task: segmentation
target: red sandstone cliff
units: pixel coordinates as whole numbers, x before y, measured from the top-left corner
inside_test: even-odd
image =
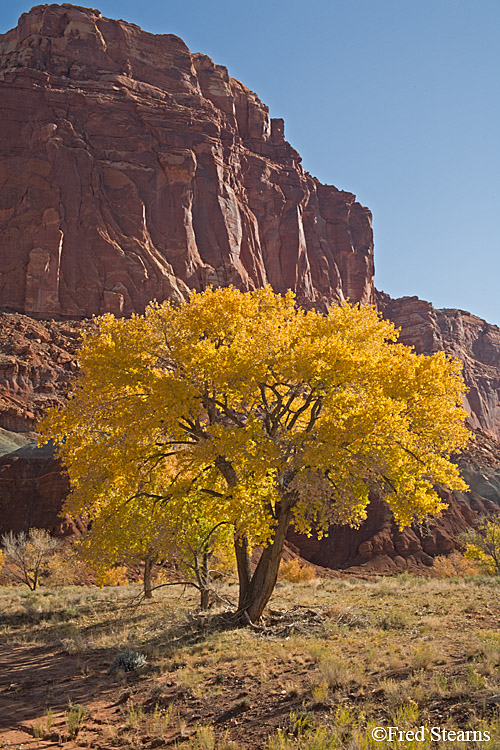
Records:
[[[98,11],[67,5],[41,5],[22,15],[16,28],[0,36],[0,79],[2,115],[0,121],[0,307],[33,315],[78,317],[110,311],[122,315],[141,310],[152,298],[184,297],[190,288],[231,283],[246,290],[270,283],[278,292],[292,287],[301,300],[323,304],[349,296],[353,301],[373,302],[373,249],[370,212],[355,201],[355,196],[322,184],[303,171],[298,153],[284,140],[283,120],[270,120],[268,109],[257,96],[204,55],[191,54],[182,40],[172,35],[152,35],[129,23],[103,18]]]
[[[466,311],[449,309],[437,310],[430,303],[414,297],[405,297],[394,300],[382,293],[377,293],[377,304],[384,316],[390,319],[401,329],[400,340],[406,344],[413,345],[418,353],[430,354],[439,350],[443,350],[462,361],[464,366],[463,372],[468,388],[465,405],[470,415],[469,423],[473,428],[480,429],[494,438],[500,439],[500,329]]]

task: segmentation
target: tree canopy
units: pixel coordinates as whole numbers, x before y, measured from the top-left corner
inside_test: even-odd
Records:
[[[358,524],[365,518],[370,490],[376,490],[386,498],[399,524],[404,525],[444,508],[434,486],[440,483],[454,489],[467,489],[450,455],[465,445],[468,437],[462,400],[465,389],[459,363],[441,352],[426,357],[397,342],[398,333],[392,323],[382,319],[373,308],[343,304],[332,306],[327,314],[299,308],[292,293],[277,295],[270,288],[244,293],[231,287],[195,293],[183,305],[153,303],[143,315],[120,320],[108,314],[98,319],[96,331],[86,335],[79,356],[81,374],[66,407],[50,413],[42,426],[42,440],[55,439],[73,487],[66,507],[72,514],[97,519],[138,508],[141,525],[156,514],[166,527],[188,526],[191,518],[204,518],[207,524],[227,523],[233,526],[240,587],[239,609],[254,622],[259,618],[274,588],[287,528],[292,521],[301,533],[323,535],[332,523]],[[248,552],[255,544],[265,547],[259,562],[252,574]],[[115,524],[109,524],[110,544],[121,544]]]

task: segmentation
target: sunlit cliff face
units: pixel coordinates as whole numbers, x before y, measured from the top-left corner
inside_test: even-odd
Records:
[[[150,299],[185,298],[189,289],[232,284],[244,290],[271,284],[277,292],[292,288],[303,302],[323,307],[335,300],[373,302],[373,247],[370,212],[355,202],[355,196],[321,184],[303,171],[298,153],[285,141],[283,120],[270,120],[268,108],[250,91],[204,55],[192,55],[182,40],[172,35],[151,35],[132,24],[102,18],[100,12],[68,6],[39,6],[21,17],[17,28],[0,37],[0,72],[4,113],[0,127],[0,170],[4,183],[4,200],[0,216],[0,281],[3,307],[38,316],[86,316],[110,311],[120,315],[142,310]]]

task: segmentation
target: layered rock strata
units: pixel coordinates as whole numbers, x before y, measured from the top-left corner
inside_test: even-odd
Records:
[[[383,293],[377,292],[377,304],[384,316],[392,320],[401,329],[400,340],[403,344],[413,345],[418,353],[430,354],[442,350],[462,361],[464,378],[468,387],[465,402],[471,427],[481,430],[495,439],[500,439],[500,329],[466,311],[450,309],[435,309],[430,303],[415,297],[407,297],[392,299]]]
[[[32,430],[48,408],[62,403],[77,370],[76,353],[81,334],[92,326],[92,321],[39,321],[24,315],[0,313],[0,427],[14,432],[28,433]]]
[[[41,5],[22,15],[16,28],[0,36],[0,78],[2,115],[0,119],[0,308],[40,316],[82,317],[107,312],[123,315],[142,310],[151,299],[185,298],[191,288],[233,284],[244,290],[271,284],[276,291],[295,290],[302,301],[322,305],[347,297],[360,302],[373,302],[373,248],[370,213],[351,194],[321,183],[303,170],[298,153],[285,141],[283,120],[270,120],[268,109],[255,94],[204,55],[192,54],[178,36],[148,34],[133,24],[103,18],[99,11],[66,5]]]

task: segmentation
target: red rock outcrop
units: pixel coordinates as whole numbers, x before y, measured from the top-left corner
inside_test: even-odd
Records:
[[[386,502],[373,498],[370,504],[367,518],[360,528],[338,527],[332,528],[328,536],[321,540],[305,537],[290,531],[289,538],[300,550],[301,556],[317,565],[339,569],[363,566],[367,570],[380,572],[401,570],[409,568],[432,565],[434,556],[449,553],[456,548],[455,538],[469,526],[475,516],[466,505],[457,504],[452,495],[445,498],[450,504],[447,510],[443,512],[439,518],[431,518],[425,525],[408,527],[400,530],[395,523],[393,516]]]
[[[0,428],[16,432],[28,432],[34,429],[38,421],[49,407],[62,403],[66,392],[77,369],[75,354],[81,333],[92,325],[91,321],[68,321],[60,322],[35,320],[25,315],[0,313]]]
[[[68,492],[68,479],[59,462],[54,459],[52,449],[48,446],[37,448],[34,428],[48,408],[62,403],[77,370],[75,353],[81,333],[92,325],[92,321],[41,321],[16,313],[0,313],[0,532],[26,530],[32,527],[46,528],[56,535],[67,535],[82,529],[66,515],[60,517],[62,504]]]
[[[125,315],[142,310],[151,299],[183,298],[191,288],[231,284],[247,290],[269,283],[278,291],[294,289],[302,300],[320,305],[349,296],[353,301],[373,301],[373,249],[370,212],[350,194],[320,183],[303,170],[298,153],[285,141],[283,120],[273,120],[257,96],[204,55],[192,54],[178,36],[148,34],[133,24],[103,18],[99,11],[67,5],[40,5],[20,17],[18,27],[0,36],[0,77],[2,112],[0,123],[0,308],[40,316],[82,317],[109,311]]]
[[[69,490],[68,480],[59,462],[53,459],[51,447],[37,448],[34,443],[0,458],[0,535],[7,531],[27,530],[32,527],[45,528],[55,535],[64,536],[84,530],[82,526],[66,515],[60,515],[62,504]]]
[[[377,305],[384,315],[401,328],[400,339],[403,343],[414,346],[417,352],[428,354],[441,350],[462,361],[464,378],[469,389],[466,396],[465,405],[470,415],[469,422],[474,429],[479,429],[500,441],[500,330],[496,325],[492,325],[468,312],[451,309],[435,309],[430,303],[415,297],[407,297],[392,299],[383,293],[377,292]]]

